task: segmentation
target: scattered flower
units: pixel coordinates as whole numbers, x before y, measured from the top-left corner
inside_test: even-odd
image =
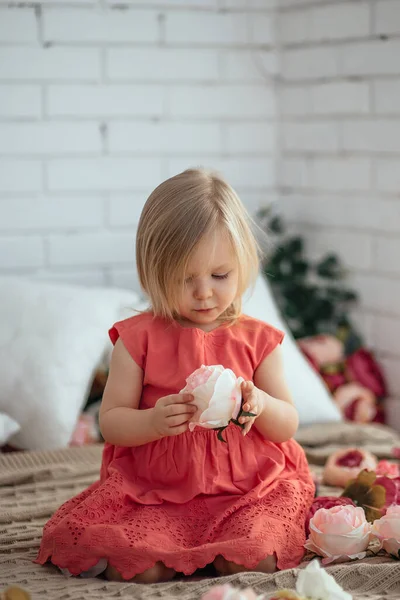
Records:
[[[311,519],[309,524],[310,534],[304,547],[318,555],[323,557],[323,564],[328,564],[334,561],[345,559],[353,559],[365,557],[367,548],[369,544],[371,526],[366,520],[364,510],[360,507],[355,507],[351,505],[335,506],[329,509],[320,508]]]
[[[378,477],[383,477],[396,478],[400,477],[400,472],[398,464],[385,460],[380,460],[375,468],[375,472]]]
[[[386,511],[389,506],[396,505],[400,504],[400,477],[393,478],[385,476],[377,477],[375,484],[382,486],[385,490],[386,493],[385,498],[385,502],[381,512],[382,512],[382,517],[386,512]]]
[[[301,595],[311,600],[352,600],[352,596],[343,590],[333,577],[329,574],[320,566],[319,561],[315,559],[309,563],[307,567],[299,572],[296,584],[296,591]]]
[[[342,413],[347,420],[363,423],[371,422],[377,413],[376,398],[373,392],[369,389],[357,382],[346,383],[335,390],[333,396]]]
[[[374,521],[372,528],[372,535],[379,539],[380,547],[395,558],[400,560],[400,506],[396,505],[388,507],[386,514],[382,517]]]
[[[207,592],[202,596],[202,600],[260,600],[265,596],[261,595],[257,596],[251,588],[247,588],[242,590],[237,589],[228,584],[218,585],[213,587]]]
[[[387,393],[384,377],[380,368],[371,352],[370,352],[364,348],[361,348],[346,358],[346,362],[348,378],[351,380],[359,382],[363,386],[371,390],[374,395],[379,398],[385,397]]]
[[[306,522],[305,526],[306,530],[306,535],[308,536],[310,532],[309,529],[309,524],[310,520],[314,515],[320,508],[330,509],[334,506],[355,505],[351,499],[349,498],[333,496],[321,496],[315,498],[312,505],[306,518]]]
[[[340,362],[344,359],[344,345],[337,337],[330,335],[319,335],[298,340],[298,344],[304,353],[310,360],[312,362],[319,367]]]
[[[373,471],[376,467],[378,462],[376,457],[366,450],[355,448],[347,448],[347,449],[336,451],[330,455],[325,465],[323,473],[323,479],[326,484],[335,487],[345,487],[349,481],[356,478],[361,471],[365,469]]]
[[[356,478],[348,483],[343,492],[342,497],[351,498],[356,505],[364,510],[366,518],[371,523],[382,516],[382,510],[385,506],[386,498],[386,494],[385,487],[377,484],[376,476],[375,472],[371,471],[363,470]]]

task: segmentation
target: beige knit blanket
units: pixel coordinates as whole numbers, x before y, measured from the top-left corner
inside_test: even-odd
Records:
[[[155,599],[168,600],[175,598],[182,600],[198,600],[206,590],[217,582],[230,582],[239,588],[250,586],[258,593],[270,598],[275,590],[286,587],[294,589],[297,569],[288,570],[269,575],[253,572],[217,579],[178,579],[168,583],[148,586],[129,583],[108,582],[102,579],[65,578],[53,565],[43,567],[33,563],[40,541],[43,525],[60,504],[92,483],[98,476],[102,448],[97,446],[46,452],[0,454],[0,592],[10,585],[18,585],[30,592],[32,599],[94,600],[111,598],[145,600]],[[384,427],[362,426],[339,424],[313,426],[299,431],[297,439],[304,446],[311,465],[322,465],[329,453],[338,448],[353,445],[367,448],[382,457],[390,457],[392,447],[400,444],[398,436]],[[353,594],[354,600],[400,600],[400,563],[383,555],[327,568],[343,588]],[[332,494],[333,489],[321,488],[320,495]]]

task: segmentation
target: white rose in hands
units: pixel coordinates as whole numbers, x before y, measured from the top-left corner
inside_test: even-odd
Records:
[[[236,377],[232,370],[226,369],[221,365],[207,366],[203,365],[191,374],[186,380],[186,385],[179,393],[191,393],[194,397],[193,404],[198,408],[188,425],[191,432],[197,426],[210,429],[226,427],[229,423],[231,419],[236,419],[240,411],[242,402],[241,383],[244,381],[242,377]]]

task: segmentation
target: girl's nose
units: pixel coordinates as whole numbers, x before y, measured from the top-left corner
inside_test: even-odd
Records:
[[[198,282],[197,283],[195,290],[195,297],[199,300],[205,300],[210,297],[211,297],[213,293],[211,287],[208,283],[204,283]]]

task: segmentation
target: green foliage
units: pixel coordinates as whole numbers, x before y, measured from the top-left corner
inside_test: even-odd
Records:
[[[324,333],[337,333],[338,329],[345,327],[352,329],[347,313],[350,307],[357,299],[356,293],[345,286],[346,272],[338,257],[330,252],[315,262],[307,258],[304,239],[297,235],[287,235],[283,220],[277,216],[271,216],[267,208],[257,215],[264,227],[274,237],[274,246],[263,265],[263,271],[269,282],[278,304],[295,338],[299,338]]]

